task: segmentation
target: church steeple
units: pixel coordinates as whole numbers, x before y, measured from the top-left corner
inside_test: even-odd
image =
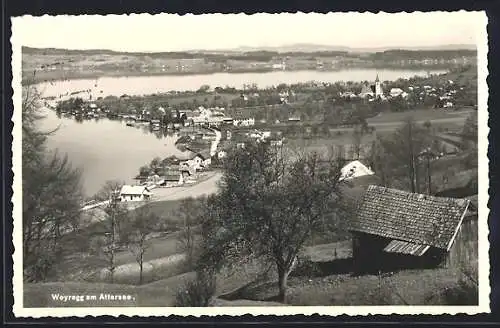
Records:
[[[378,73],[377,73],[375,81],[375,97],[378,98],[382,96],[383,94],[383,92],[381,84],[379,78]]]

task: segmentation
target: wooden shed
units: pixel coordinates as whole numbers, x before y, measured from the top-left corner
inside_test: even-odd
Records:
[[[463,254],[464,249],[475,247],[470,241],[477,238],[477,229],[461,229],[469,207],[470,200],[432,196],[407,192],[379,186],[369,185],[357,210],[356,216],[352,222],[349,229],[353,237],[353,258],[355,270],[366,272],[389,271],[406,268],[429,268],[443,266],[456,266],[467,260]]]

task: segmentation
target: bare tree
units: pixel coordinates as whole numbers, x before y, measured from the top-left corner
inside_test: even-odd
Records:
[[[120,190],[121,187],[125,184],[123,181],[115,180],[109,180],[104,183],[104,184],[99,190],[93,197],[94,199],[102,201],[105,201],[110,199],[110,194],[114,191]]]
[[[386,172],[383,173],[393,179],[399,177],[403,177],[408,181],[411,192],[419,192],[419,177],[418,166],[419,162],[418,155],[422,150],[428,147],[431,143],[430,138],[423,127],[418,127],[410,116],[402,126],[389,137],[379,137],[377,141],[378,146],[376,150],[379,154],[372,154],[373,158],[378,158],[380,165],[385,166]],[[386,165],[387,163],[392,163],[388,168]]]
[[[105,214],[100,221],[103,225],[104,235],[98,236],[93,245],[96,249],[93,249],[92,251],[103,256],[107,263],[107,269],[109,273],[110,282],[114,283],[114,273],[116,269],[116,253],[119,249],[121,245],[127,245],[128,242],[125,229],[119,229],[125,225],[122,223],[128,221],[128,212],[126,208],[120,204],[119,191],[117,190],[110,190],[109,195],[109,203],[104,210]],[[120,236],[126,236],[124,238]]]
[[[356,127],[353,132],[353,134],[352,151],[354,159],[359,159],[362,147],[362,143],[363,135],[360,129]]]
[[[477,111],[473,111],[467,118],[464,124],[462,131],[462,142],[463,148],[468,149],[472,148],[477,147],[478,139],[478,120]]]
[[[147,250],[150,246],[147,239],[148,235],[155,230],[155,228],[159,223],[159,217],[155,213],[151,211],[150,204],[146,202],[146,204],[136,209],[134,212],[132,220],[127,228],[128,236],[128,243],[129,247],[135,256],[136,261],[138,264],[140,269],[139,278],[139,284],[143,284],[143,272],[144,256]]]
[[[117,240],[125,243],[128,237],[125,229],[129,219],[131,219],[126,214],[128,211],[125,204],[121,203],[119,197],[120,188],[125,184],[123,181],[115,180],[107,180],[104,184],[94,196],[94,199],[100,201],[107,201],[110,203],[103,209],[107,216],[104,220],[101,220],[109,232],[111,229],[111,224],[115,225],[116,234]],[[110,221],[112,215],[115,215],[115,219],[113,223]],[[113,199],[113,195],[116,197]],[[113,200],[113,204],[110,204]]]
[[[363,150],[363,138],[368,132],[369,134],[369,129],[370,129],[365,119],[362,119],[360,123],[356,125],[355,126],[353,132],[353,141],[352,145],[353,153],[355,159],[360,159],[362,148]]]
[[[176,217],[182,222],[182,228],[179,232],[178,237],[178,246],[180,251],[186,254],[186,265],[188,269],[194,269],[195,264],[198,253],[199,226],[201,222],[201,216],[203,213],[203,208],[205,200],[204,198],[198,199],[188,198],[181,201],[181,205],[176,213]]]
[[[203,258],[217,267],[232,259],[236,259],[247,256],[252,256],[274,264],[278,275],[279,299],[286,302],[286,296],[288,277],[296,263],[298,253],[313,231],[321,229],[326,225],[325,218],[339,207],[338,181],[340,176],[341,161],[332,160],[326,161],[317,154],[305,154],[290,160],[290,153],[281,147],[272,148],[266,143],[260,143],[235,152],[229,156],[224,169],[224,175],[220,193],[209,198],[205,220],[202,230],[204,238]]]

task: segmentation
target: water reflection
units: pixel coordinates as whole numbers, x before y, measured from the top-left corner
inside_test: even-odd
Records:
[[[41,129],[50,130],[60,126],[56,133],[50,136],[48,142],[48,147],[53,150],[58,149],[60,153],[66,153],[73,165],[83,170],[82,182],[86,195],[91,195],[98,191],[106,180],[118,180],[133,184],[139,168],[156,157],[163,158],[174,155],[179,156],[183,154],[174,146],[177,139],[174,131],[159,130],[153,132],[149,124],[139,124],[133,127],[128,127],[120,120],[112,120],[102,117],[95,119],[87,119],[82,116],[74,116],[66,114],[59,115],[54,111],[48,110],[42,114],[46,117],[42,122]]]

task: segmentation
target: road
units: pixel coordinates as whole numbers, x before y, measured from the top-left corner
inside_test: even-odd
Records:
[[[215,193],[217,192],[218,188],[218,183],[223,173],[217,172],[208,179],[193,185],[189,186],[184,186],[168,188],[155,188],[153,191],[154,194],[152,198],[152,202],[159,201],[163,201],[178,200],[190,197],[194,197],[194,198]]]

